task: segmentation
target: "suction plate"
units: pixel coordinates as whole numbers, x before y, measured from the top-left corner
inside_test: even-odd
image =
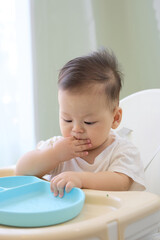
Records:
[[[81,211],[85,200],[85,196],[82,190],[77,188],[73,188],[70,193],[64,193],[63,198],[55,197],[50,190],[50,183],[37,178],[32,176],[15,176],[13,177],[6,177],[0,178],[0,224],[5,225],[21,227],[39,227],[52,225],[62,223],[71,219],[77,216]]]

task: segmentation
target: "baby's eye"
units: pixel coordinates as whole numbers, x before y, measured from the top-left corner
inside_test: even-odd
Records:
[[[92,125],[96,122],[88,122],[84,121],[85,124],[90,125]]]
[[[64,121],[68,123],[72,122],[72,120],[63,119]]]

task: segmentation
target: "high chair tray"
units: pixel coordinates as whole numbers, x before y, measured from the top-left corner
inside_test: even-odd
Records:
[[[82,190],[77,188],[73,188],[70,193],[64,193],[63,198],[55,197],[54,196],[50,189],[50,183],[39,179],[35,177],[31,176],[14,176],[12,177],[6,177],[0,178],[0,224],[4,225],[22,227],[37,227],[53,225],[67,221],[75,217],[79,214],[82,209],[84,202],[85,196]]]

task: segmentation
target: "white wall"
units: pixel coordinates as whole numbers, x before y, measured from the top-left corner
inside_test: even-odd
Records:
[[[32,26],[33,43],[34,67],[35,95],[36,123],[35,122],[36,130],[37,140],[45,139],[54,135],[59,134],[58,115],[57,88],[57,77],[59,69],[65,64],[65,62],[79,55],[85,54],[96,48],[96,42],[94,28],[94,21],[92,15],[91,0],[71,0],[67,1],[59,0],[31,0],[31,10],[32,14],[31,18]]]

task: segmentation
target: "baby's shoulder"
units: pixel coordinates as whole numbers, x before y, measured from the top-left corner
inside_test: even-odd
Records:
[[[137,148],[132,141],[128,138],[120,136],[118,133],[114,132],[111,133],[114,135],[114,140],[113,147],[116,149],[123,150],[125,149],[129,151],[131,149],[137,149]]]

